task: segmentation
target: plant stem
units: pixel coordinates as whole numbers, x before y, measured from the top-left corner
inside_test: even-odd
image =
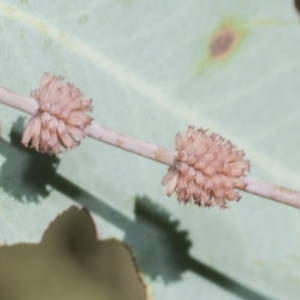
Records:
[[[247,183],[247,187],[244,190],[248,192],[254,194],[288,205],[300,208],[300,192],[284,187],[280,186],[249,176],[248,175],[245,179]]]
[[[139,155],[159,162],[167,165],[172,166],[174,158],[178,152],[164,148],[152,143],[124,134],[102,126],[94,121],[92,123],[86,130],[87,135],[90,137],[100,141],[120,148]]]
[[[29,114],[33,115],[37,113],[39,107],[38,104],[37,100],[31,97],[21,95],[14,92],[8,89],[1,87],[0,88],[0,102],[1,102],[7,105],[20,110]]]
[[[91,125],[86,130],[87,135],[92,138],[100,141],[120,148],[142,156],[159,162],[172,167],[174,158],[177,154],[176,151],[167,149],[154,144],[104,127],[93,121]],[[248,176],[245,178],[247,185],[244,191],[254,194],[285,204],[295,207],[300,208],[300,192],[266,182],[259,179]],[[21,95],[0,86],[0,102],[32,115],[38,111],[38,104],[37,100],[31,97]]]

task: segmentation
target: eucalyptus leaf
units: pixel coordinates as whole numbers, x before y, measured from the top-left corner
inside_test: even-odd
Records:
[[[8,0],[0,2],[0,56],[1,62],[0,85],[25,95],[37,88],[44,72],[60,75],[77,85],[87,96],[93,99],[93,117],[101,124],[173,149],[175,134],[186,130],[188,124],[206,128],[220,134],[245,151],[252,164],[251,175],[295,189],[299,189],[299,103],[300,37],[299,16],[292,1],[208,0],[164,1],[128,0],[68,1]],[[160,183],[167,167],[90,139],[83,141],[79,148],[56,157],[42,155],[23,148],[20,143],[23,126],[29,116],[1,104],[0,115],[2,134],[0,142],[0,205],[0,243],[40,242],[44,231],[55,217],[72,205],[83,205],[91,212],[101,238],[117,237],[126,241],[133,252],[153,299],[298,299],[300,291],[300,225],[299,210],[244,193],[240,203],[231,203],[228,210],[203,209],[190,205],[179,205],[174,196],[168,198]]]

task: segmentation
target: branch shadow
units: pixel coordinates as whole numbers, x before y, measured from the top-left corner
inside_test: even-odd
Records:
[[[170,214],[146,197],[137,197],[135,205],[135,220],[131,220],[118,211],[111,207],[102,200],[94,196],[87,191],[76,185],[64,177],[56,173],[56,169],[59,163],[59,158],[38,153],[32,150],[24,148],[20,143],[24,120],[20,117],[14,125],[10,133],[11,144],[0,138],[0,154],[7,159],[2,166],[0,176],[0,187],[19,201],[40,201],[48,196],[51,189],[55,189],[99,216],[125,231],[125,241],[133,251],[138,265],[141,270],[152,278],[161,277],[166,283],[180,280],[183,272],[190,270],[227,291],[245,300],[265,300],[270,299],[209,266],[190,256],[189,251],[191,244],[186,231],[179,230],[179,221],[173,221]]]
[[[14,124],[10,134],[10,144],[0,138],[0,152],[6,159],[1,168],[0,179],[0,185],[4,191],[16,199],[23,202],[38,202],[40,199],[48,196],[50,191],[47,185],[55,175],[60,160],[57,157],[45,155],[23,147],[20,142],[21,141],[24,124],[24,118],[19,117]]]

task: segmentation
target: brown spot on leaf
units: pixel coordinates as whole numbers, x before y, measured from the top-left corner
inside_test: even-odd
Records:
[[[235,48],[240,37],[238,33],[231,27],[227,25],[227,26],[224,27],[214,35],[213,39],[210,45],[210,53],[211,57],[215,60],[219,60],[224,58],[230,54],[234,49]]]

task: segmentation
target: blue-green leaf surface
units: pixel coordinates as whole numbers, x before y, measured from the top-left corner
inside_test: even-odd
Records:
[[[300,32],[299,19],[293,1],[189,0],[184,1],[134,0],[61,1],[55,0],[0,1],[0,85],[24,94],[38,87],[42,74],[46,71],[63,76],[80,87],[83,92],[94,101],[93,117],[101,124],[174,149],[174,135],[191,125],[208,128],[229,139],[245,151],[252,164],[251,175],[299,190],[299,158]],[[29,152],[20,146],[20,136],[24,122],[29,116],[1,104],[0,117],[2,136],[0,147],[0,243],[39,242],[44,231],[55,216],[74,204],[86,206],[92,213],[101,238],[117,237],[126,241],[132,249],[153,299],[300,299],[300,210],[244,193],[240,203],[232,203],[228,210],[206,209],[178,204],[174,196],[168,198],[160,184],[167,167],[90,139],[83,141],[80,147],[56,158]],[[229,47],[216,44],[223,30],[229,30],[232,35]]]

